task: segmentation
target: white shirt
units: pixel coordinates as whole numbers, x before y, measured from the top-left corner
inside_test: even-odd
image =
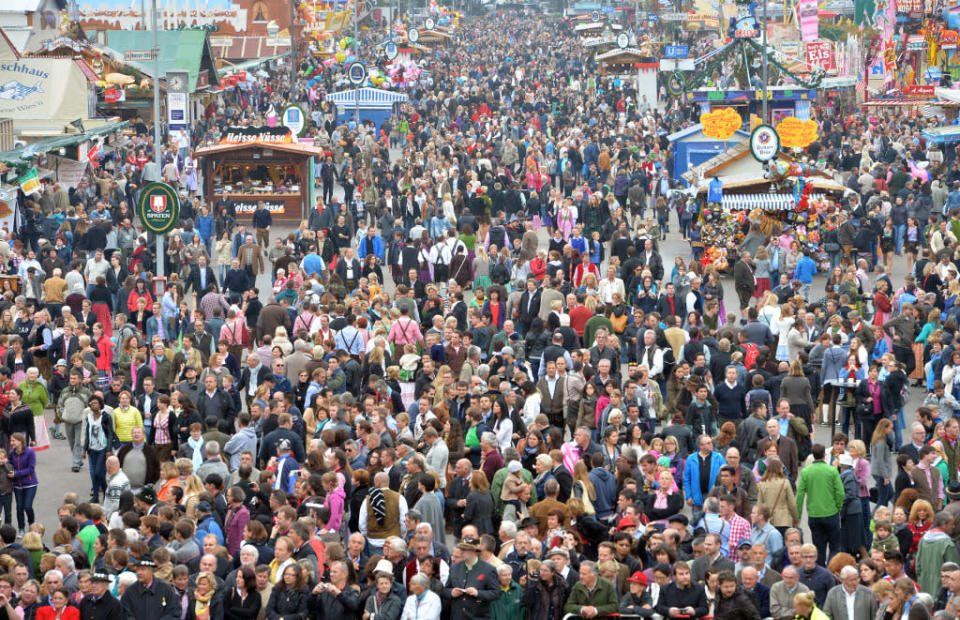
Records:
[[[384,545],[385,540],[369,538],[367,531],[368,511],[367,506],[369,502],[365,500],[362,502],[358,519],[359,529],[373,546],[380,547]],[[408,509],[406,500],[402,494],[399,494],[399,521],[401,532],[401,537],[406,536],[406,516]],[[389,473],[389,467],[384,471]]]
[[[853,593],[849,593],[845,587],[841,585],[842,590],[844,595],[847,613],[848,620],[852,620],[856,617],[855,614],[856,588]]]
[[[439,620],[442,608],[440,597],[432,591],[427,589],[420,598],[412,594],[408,596],[401,615],[400,620]]]

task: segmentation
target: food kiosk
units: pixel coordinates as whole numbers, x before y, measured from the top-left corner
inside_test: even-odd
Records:
[[[313,146],[295,142],[291,131],[285,127],[243,127],[227,129],[219,144],[198,148],[196,154],[200,160],[206,182],[206,193],[214,204],[222,198],[232,202],[240,222],[250,219],[259,202],[263,202],[276,220],[297,222],[308,217],[309,210],[315,201],[314,172],[314,158],[322,155],[322,150]]]

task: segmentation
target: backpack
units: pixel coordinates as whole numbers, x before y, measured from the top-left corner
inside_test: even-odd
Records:
[[[81,393],[74,393],[70,392],[63,404],[60,411],[60,416],[63,422],[70,424],[76,424],[82,422],[84,418],[85,409],[87,405],[86,401]]]
[[[505,247],[509,248],[507,236],[505,229],[501,226],[497,225],[490,228],[488,235],[490,244],[494,244],[501,249]]]
[[[747,370],[753,367],[759,354],[759,347],[754,343],[748,342],[741,345],[744,353],[744,366]]]
[[[492,267],[490,271],[490,277],[492,282],[503,285],[508,283],[510,279],[510,272],[506,265],[501,263],[498,263]]]

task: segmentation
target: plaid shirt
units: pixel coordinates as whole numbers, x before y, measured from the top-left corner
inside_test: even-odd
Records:
[[[742,540],[750,540],[751,536],[751,525],[747,520],[735,513],[734,513],[728,521],[730,526],[729,543],[729,559],[735,563],[738,561],[738,551],[737,547]]]

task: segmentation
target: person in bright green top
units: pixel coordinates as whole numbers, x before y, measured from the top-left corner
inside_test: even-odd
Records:
[[[17,386],[23,391],[22,401],[29,406],[34,416],[39,416],[43,415],[43,410],[49,402],[49,395],[45,386],[39,380],[39,371],[34,367],[27,369],[27,378]]]
[[[826,562],[828,542],[831,556],[841,549],[839,513],[843,507],[844,497],[844,488],[837,468],[827,464],[824,460],[826,448],[821,444],[813,444],[811,451],[814,459],[813,463],[801,469],[797,489],[797,512],[802,518],[805,499],[807,506],[808,519],[813,541],[818,550],[818,563],[823,566]],[[815,489],[817,492],[807,493]]]
[[[579,571],[580,579],[573,587],[564,609],[565,614],[584,616],[584,612],[589,608],[591,613],[589,617],[603,616],[616,613],[618,609],[618,601],[616,589],[612,583],[600,577],[598,568],[596,563],[592,561],[581,562]]]
[[[47,450],[50,445],[50,434],[45,423],[44,410],[50,399],[46,386],[39,379],[39,370],[35,367],[29,367],[26,372],[27,378],[17,386],[22,390],[22,402],[29,406],[34,417],[35,431],[35,443],[32,447],[36,450]]]
[[[84,502],[77,507],[77,517],[81,520],[80,527],[77,537],[83,544],[85,553],[87,554],[90,565],[93,566],[96,558],[95,542],[100,535],[100,531],[95,524],[95,521],[103,516],[102,510],[98,505]]]
[[[491,620],[523,620],[526,616],[526,610],[521,604],[523,591],[517,582],[513,581],[512,575],[513,569],[509,564],[502,564],[497,570],[498,579],[501,592],[501,597],[490,603]]]

